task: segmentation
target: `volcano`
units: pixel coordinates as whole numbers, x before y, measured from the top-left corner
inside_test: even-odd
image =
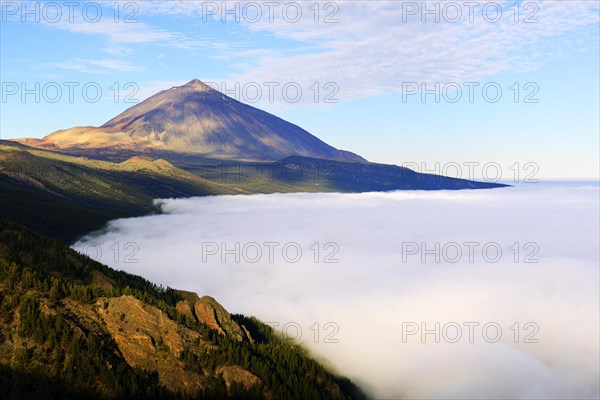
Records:
[[[125,111],[99,127],[77,127],[57,131],[41,139],[19,139],[20,143],[43,149],[75,154],[117,155],[122,154],[150,154],[171,159],[178,156],[191,156],[215,159],[253,161],[276,161],[291,156],[301,156],[329,160],[356,162],[367,162],[363,158],[353,153],[336,149],[299,127],[271,114],[240,102],[210,87],[199,80],[195,79],[186,84],[162,91]]]

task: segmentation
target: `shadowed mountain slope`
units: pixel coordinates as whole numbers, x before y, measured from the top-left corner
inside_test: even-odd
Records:
[[[0,141],[0,217],[10,218],[26,225],[31,229],[71,242],[81,235],[100,228],[111,219],[144,215],[160,211],[153,203],[153,199],[233,194],[311,192],[355,192],[423,189],[428,190],[444,189],[449,190],[493,188],[503,186],[494,183],[478,182],[417,173],[409,169],[396,166],[370,163],[334,161],[295,156],[277,162],[255,163],[212,161],[208,163],[187,163],[177,166],[165,160],[136,156],[117,162],[87,158],[32,148],[11,141]]]

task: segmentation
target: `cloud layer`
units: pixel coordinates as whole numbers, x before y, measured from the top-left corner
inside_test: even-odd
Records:
[[[426,83],[432,87],[436,84],[477,82],[504,74],[534,70],[547,63],[598,46],[591,38],[597,37],[598,3],[586,1],[530,1],[518,3],[510,0],[492,2],[350,1],[320,2],[316,8],[314,2],[284,1],[270,7],[264,2],[242,1],[233,3],[238,9],[239,24],[251,33],[266,33],[288,44],[254,55],[238,51],[222,55],[240,63],[242,72],[227,78],[231,82],[296,82],[303,88],[312,87],[315,82],[337,84],[340,90],[336,97],[341,101],[403,91],[406,83]],[[142,10],[151,13],[162,13],[219,21],[226,20],[228,24],[235,24],[233,15],[225,10],[235,10],[232,5],[228,8],[217,2],[170,2],[168,6],[158,2],[147,2]],[[279,104],[283,108],[294,108],[297,103]],[[240,57],[250,56],[241,64]]]
[[[230,60],[238,72],[218,78],[232,84],[257,82],[298,83],[306,93],[317,82],[323,85],[331,81],[340,87],[334,98],[341,101],[402,92],[406,83],[442,84],[476,82],[494,78],[504,73],[516,73],[534,70],[549,62],[562,59],[576,53],[597,49],[599,2],[583,0],[573,1],[535,1],[517,2],[509,0],[491,2],[351,1],[319,2],[316,8],[314,2],[285,1],[277,2],[236,1],[228,4],[221,2],[186,0],[165,2],[159,1],[134,2],[135,23],[116,23],[108,17],[96,23],[90,23],[77,14],[74,22],[62,21],[45,25],[78,34],[97,35],[106,39],[110,46],[129,46],[123,56],[132,56],[135,48],[152,45],[159,49],[172,48],[196,54],[208,52],[211,57]],[[278,100],[276,105],[283,109],[306,105],[314,96],[305,94],[298,103]],[[180,20],[173,25],[157,26],[156,16],[173,19],[186,18],[187,24],[181,25]],[[105,8],[105,15],[111,16],[111,2],[100,2]],[[227,41],[213,33],[228,31]],[[133,10],[125,9],[122,13],[127,15]]]
[[[557,188],[536,185],[532,187],[485,191],[368,193],[364,194],[302,194],[212,197],[161,201],[164,215],[113,221],[103,232],[86,237],[74,246],[92,256],[101,247],[103,262],[169,286],[213,295],[230,311],[254,315],[297,337],[319,357],[363,386],[374,398],[524,398],[598,398],[599,312],[598,233],[599,218],[598,187]]]
[[[398,2],[338,1],[337,23],[316,23],[310,18],[304,18],[298,23],[290,23],[281,17],[273,23],[260,23],[249,26],[251,30],[269,32],[276,36],[306,43],[311,50],[297,54],[277,54],[257,59],[256,67],[238,77],[241,82],[263,81],[298,82],[305,88],[316,82],[334,82],[340,87],[339,100],[364,98],[385,93],[401,93],[406,83],[426,83],[431,90],[436,84],[478,82],[496,77],[504,73],[517,73],[534,70],[551,61],[563,58],[594,45],[589,39],[598,35],[592,33],[598,25],[598,3],[582,1],[567,2],[551,1],[522,2],[519,7],[514,7],[515,1],[481,2],[471,9],[465,2]],[[312,12],[306,2],[304,14],[310,16]],[[457,5],[454,10],[446,9],[447,3]],[[431,14],[426,12],[437,7],[439,12]],[[498,14],[496,6],[503,11]]]

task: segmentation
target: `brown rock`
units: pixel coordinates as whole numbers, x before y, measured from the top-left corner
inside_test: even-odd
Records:
[[[176,305],[176,309],[180,314],[185,315],[191,317],[195,319],[195,318],[194,314],[190,305],[186,300],[181,300],[183,301],[179,301]]]
[[[200,334],[176,323],[163,312],[157,308],[146,304],[131,296],[120,297],[100,300],[97,310],[123,356],[129,365],[158,373],[161,384],[175,392],[182,390],[189,394],[197,393],[203,386],[206,380],[205,376],[199,373],[186,370],[180,357],[185,348],[199,355],[211,346],[204,342]],[[193,349],[185,346],[190,343],[199,343]]]
[[[247,389],[261,383],[261,379],[256,376],[250,372],[236,365],[232,365],[230,366],[222,366],[217,369],[217,373],[221,374],[226,384],[228,389],[229,389],[232,383],[236,383],[241,384]]]
[[[199,322],[203,323],[223,334],[239,341],[241,341],[248,338],[245,333],[236,322],[231,319],[231,315],[213,298],[209,296],[204,296],[195,302],[194,309],[195,315]]]

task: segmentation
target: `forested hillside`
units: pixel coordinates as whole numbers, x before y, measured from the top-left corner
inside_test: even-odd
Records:
[[[337,377],[314,361],[301,347],[278,335],[270,328],[256,319],[227,313],[214,299],[155,285],[140,277],[113,270],[74,251],[53,239],[33,233],[13,222],[1,221],[0,226],[0,394],[1,399],[137,398],[144,399],[160,398],[221,399],[228,398],[325,399],[365,398],[361,391],[347,379]]]

